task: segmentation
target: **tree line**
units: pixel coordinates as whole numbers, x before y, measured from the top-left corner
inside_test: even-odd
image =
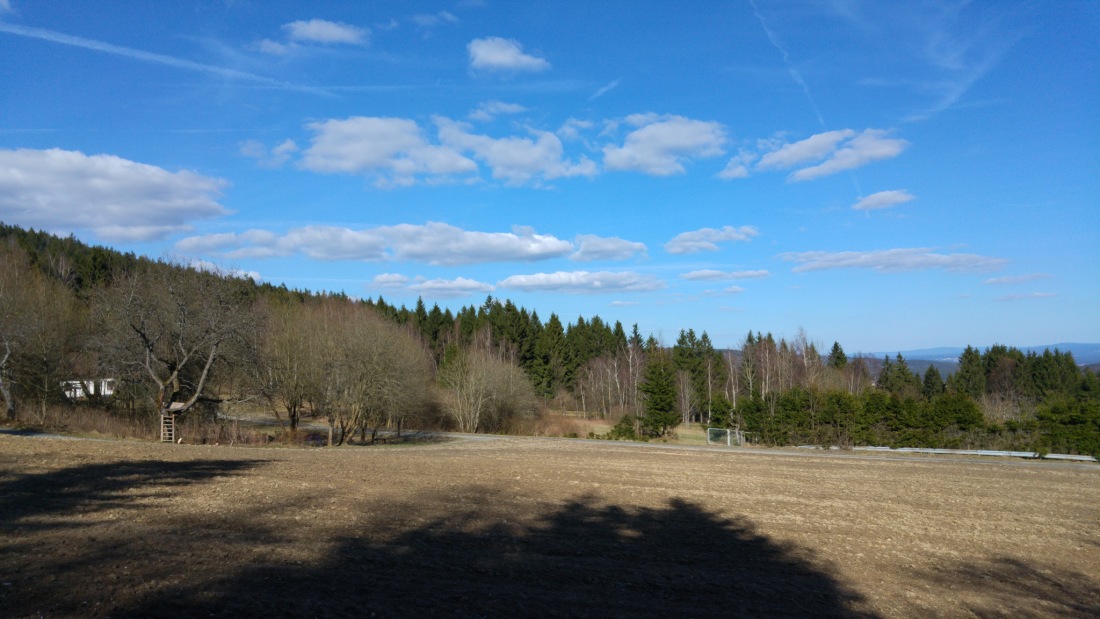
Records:
[[[305,416],[327,421],[329,443],[374,440],[379,429],[441,424],[465,432],[506,432],[511,421],[553,410],[618,421],[612,437],[665,437],[681,424],[736,427],[759,443],[1003,448],[1100,453],[1100,385],[1094,373],[1079,368],[1069,352],[1026,353],[1004,346],[965,349],[956,372],[945,380],[932,365],[919,374],[899,355],[879,361],[846,354],[838,342],[825,354],[802,331],[790,340],[750,330],[737,349],[717,349],[706,332],[681,331],[672,346],[596,316],[565,323],[554,313],[544,321],[536,313],[496,297],[453,311],[420,301],[411,309],[378,299],[355,300],[343,294],[311,293],[163,260],[152,260],[0,223],[0,391],[7,418],[40,416],[50,405],[65,404],[64,381],[110,377],[116,382],[113,396],[93,401],[112,412],[198,414],[233,405],[263,407],[276,414],[293,434]]]

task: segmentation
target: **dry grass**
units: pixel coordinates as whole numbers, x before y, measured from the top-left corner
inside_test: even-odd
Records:
[[[282,449],[32,439],[0,436],[0,608],[5,616],[341,616],[357,614],[384,616],[671,616],[1094,617],[1100,614],[1100,467],[1053,463],[995,462],[792,454],[750,455],[735,449],[711,450],[601,442],[489,437],[415,447]]]

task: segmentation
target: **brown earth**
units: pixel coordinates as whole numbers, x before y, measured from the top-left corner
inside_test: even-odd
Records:
[[[0,616],[302,616],[865,616],[1100,617],[1100,466],[923,458],[909,460],[802,453],[691,449],[546,439],[466,439],[421,446],[346,447],[330,449],[244,448],[62,440],[0,436]]]

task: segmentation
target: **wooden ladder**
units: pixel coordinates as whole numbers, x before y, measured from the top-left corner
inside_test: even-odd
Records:
[[[161,442],[175,443],[175,415],[161,414]]]

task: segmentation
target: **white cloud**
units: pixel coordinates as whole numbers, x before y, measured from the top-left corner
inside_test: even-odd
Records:
[[[887,208],[913,200],[916,197],[905,190],[891,190],[887,191],[881,191],[862,198],[852,208],[855,210],[870,210]]]
[[[471,68],[479,70],[506,71],[529,71],[538,72],[550,68],[550,63],[544,59],[524,53],[520,44],[515,40],[498,37],[488,37],[481,39],[474,39],[467,46]]]
[[[1019,294],[1007,295],[996,298],[996,301],[1012,301],[1021,300],[1038,299],[1053,298],[1057,296],[1055,293],[1043,292],[1034,292],[1026,294]]]
[[[747,165],[737,158],[732,158],[727,164],[727,165],[718,175],[719,178],[727,180],[729,179],[744,178],[748,177],[750,175]]]
[[[509,103],[498,101],[487,101],[479,104],[477,108],[469,114],[469,118],[473,120],[484,121],[489,121],[499,115],[512,114],[518,114],[527,111],[527,108],[519,104]]]
[[[430,144],[415,121],[401,118],[352,117],[344,120],[332,119],[308,124],[307,127],[316,133],[309,148],[304,151],[300,166],[306,169],[319,172],[363,173],[376,175],[376,184],[383,187],[411,185],[424,176],[434,177],[477,174],[477,164],[450,147]]]
[[[112,241],[154,240],[179,232],[190,231],[192,221],[225,215],[228,211],[216,201],[227,182],[185,170],[173,172],[158,167],[104,154],[90,156],[80,152],[62,150],[0,149],[0,219],[9,223],[55,231],[90,230],[99,238]]]
[[[223,234],[186,238],[177,243],[178,250],[195,253],[217,253],[232,258],[257,258],[301,254],[320,260],[381,261],[385,260],[412,261],[436,265],[457,265],[494,262],[532,262],[567,256],[573,249],[573,243],[548,235],[510,232],[506,233],[467,231],[444,223],[430,222],[424,225],[403,224],[358,230],[328,226],[310,226],[293,229],[281,236],[263,230],[253,230],[239,235]]]
[[[1043,273],[1032,273],[1023,275],[998,277],[985,280],[982,284],[991,285],[1007,285],[1023,283],[1037,280],[1048,279],[1051,275]]]
[[[616,79],[600,88],[592,95],[591,94],[590,100],[594,100],[599,98],[618,87],[622,79]]]
[[[266,38],[260,41],[258,45],[260,51],[267,54],[280,56],[284,56],[290,54],[295,49],[295,45],[282,43]]]
[[[375,276],[372,281],[375,287],[390,288],[398,288],[403,287],[408,284],[409,278],[405,275],[393,273],[384,273]]]
[[[256,271],[249,271],[233,268],[226,268],[212,262],[201,260],[191,260],[188,265],[196,270],[244,279],[251,279],[255,282],[263,281],[261,275]]]
[[[571,257],[573,261],[582,262],[600,260],[625,260],[637,254],[645,254],[647,249],[644,243],[627,241],[618,237],[603,237],[582,234],[576,236],[576,241],[579,247]]]
[[[492,285],[463,277],[459,277],[453,280],[449,280],[440,278],[422,281],[407,287],[410,290],[416,292],[426,297],[437,298],[451,298],[460,297],[491,292],[496,289]]]
[[[440,140],[446,147],[455,151],[468,151],[490,167],[493,178],[503,180],[510,184],[522,184],[534,181],[576,176],[594,176],[599,171],[594,163],[583,156],[576,162],[564,160],[562,142],[554,133],[530,129],[533,138],[517,137],[492,138],[488,136],[470,133],[468,125],[441,117],[435,117]]]
[[[745,289],[739,286],[731,286],[723,290],[724,293],[733,294],[738,294],[744,292]]]
[[[287,32],[288,38],[295,41],[329,44],[339,44],[364,45],[368,43],[370,31],[368,29],[337,22],[314,18],[308,21],[300,20],[282,25],[283,30]]]
[[[718,251],[717,243],[735,241],[747,241],[760,233],[754,227],[750,226],[743,226],[735,228],[729,225],[719,229],[707,228],[681,233],[677,235],[664,246],[668,253],[675,254],[695,253],[701,251]]]
[[[610,303],[611,307],[630,307],[639,305],[640,303],[636,301],[621,301],[617,300]]]
[[[255,159],[261,167],[272,168],[281,167],[287,163],[293,155],[299,150],[297,144],[292,140],[288,139],[278,145],[270,149],[260,142],[255,140],[247,140],[239,144],[240,154]]]
[[[593,128],[594,124],[590,121],[581,120],[573,118],[568,118],[556,132],[559,137],[568,140],[575,140],[579,139],[581,135],[581,131]]]
[[[418,14],[414,15],[410,18],[413,23],[419,27],[427,29],[436,27],[447,24],[457,23],[459,20],[455,15],[447,11],[441,11],[434,14]]]
[[[757,169],[788,168],[811,161],[819,161],[832,154],[840,142],[856,135],[855,130],[845,129],[820,133],[800,141],[783,145],[779,149],[762,156],[756,165]]]
[[[879,129],[867,129],[860,133],[849,128],[820,133],[796,142],[784,143],[776,139],[761,140],[757,147],[766,151],[752,167],[758,171],[780,169],[800,168],[789,175],[788,181],[805,181],[863,166],[872,162],[895,157],[905,150],[909,144],[906,140],[889,137],[890,131]],[[738,157],[733,158],[719,175],[720,178],[741,178],[749,175],[749,165],[757,156],[743,151]],[[890,192],[881,192],[887,194],[878,198],[887,206],[900,202],[885,203]],[[910,194],[900,191],[895,193],[894,197]],[[885,206],[865,206],[861,208],[882,208]]]
[[[768,277],[771,273],[766,270],[754,270],[734,271],[730,272],[711,269],[703,269],[681,274],[681,278],[692,281],[719,281],[760,278]]]
[[[725,131],[720,123],[695,120],[673,115],[638,114],[627,117],[625,122],[639,127],[628,134],[622,146],[607,145],[603,149],[605,167],[610,170],[636,171],[657,176],[666,176],[685,172],[684,162],[696,159],[714,157],[723,154],[723,146],[726,141]]]
[[[499,287],[521,290],[527,292],[557,292],[571,294],[590,294],[652,291],[665,288],[665,284],[654,276],[630,272],[597,272],[575,271],[571,272],[539,273],[526,275],[513,275],[498,283]]]
[[[729,274],[732,279],[753,279],[769,277],[771,273],[767,270],[743,270],[739,271],[731,271]]]
[[[872,162],[891,158],[900,154],[909,144],[906,140],[888,137],[888,131],[867,128],[863,133],[844,143],[820,164],[798,170],[791,174],[789,179],[795,181],[809,180],[851,169],[857,168]]]
[[[792,271],[799,272],[844,268],[864,268],[886,273],[936,269],[944,269],[950,271],[986,271],[1001,268],[1008,262],[1004,259],[972,254],[940,254],[929,248],[900,248],[896,249],[861,252],[852,251],[842,252],[826,252],[820,251],[784,253],[779,256],[784,260],[799,263]]]

